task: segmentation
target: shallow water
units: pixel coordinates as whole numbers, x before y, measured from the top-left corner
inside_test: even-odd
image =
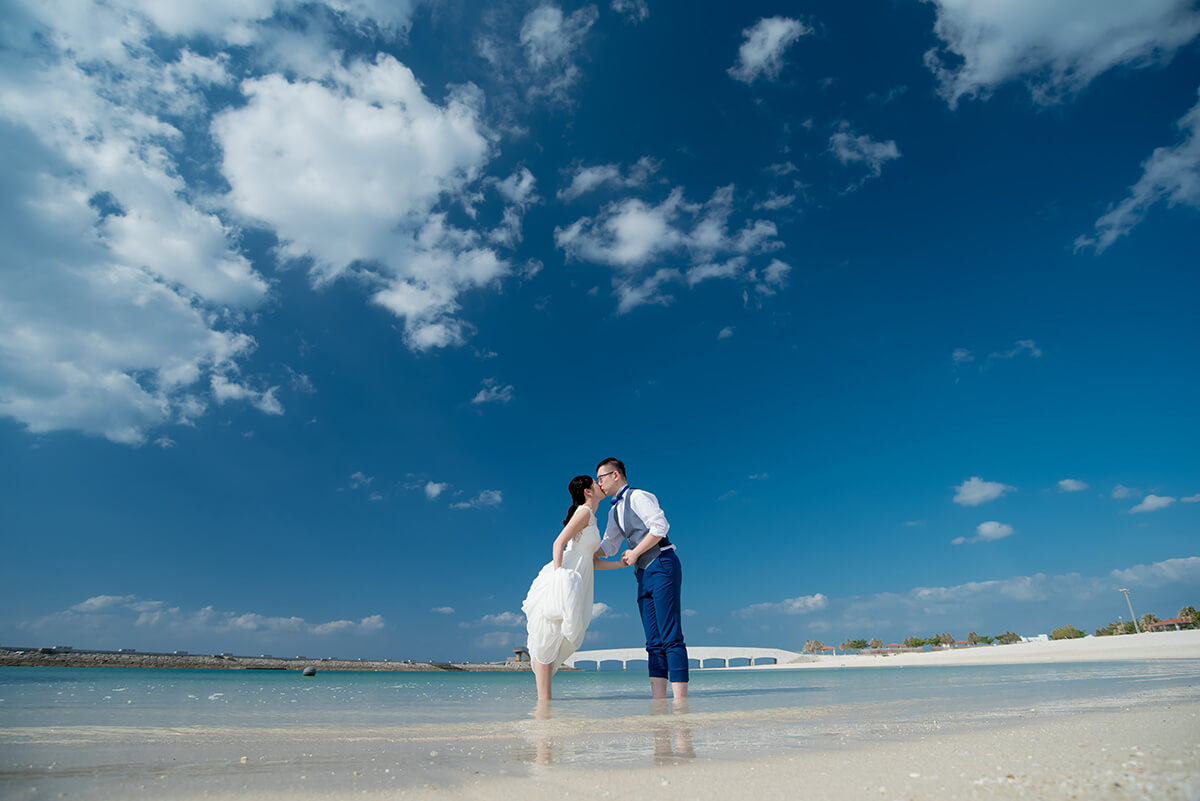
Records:
[[[795,750],[828,749],[934,730],[1000,725],[1009,720],[1200,698],[1200,665],[1189,659],[1147,662],[801,670],[693,671],[688,707],[649,701],[643,672],[559,673],[554,682],[556,701],[548,708],[537,706],[530,674],[320,672],[310,679],[290,671],[212,671],[79,668],[0,668],[0,798],[37,798],[50,791],[117,799],[139,790],[182,797],[218,788],[240,792],[257,789],[374,789],[430,783],[455,784],[485,775],[534,771],[549,765],[683,765],[695,760],[736,759]]]

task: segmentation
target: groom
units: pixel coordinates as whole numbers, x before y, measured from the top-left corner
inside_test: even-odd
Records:
[[[637,601],[645,632],[652,698],[665,698],[668,679],[676,702],[687,699],[689,675],[688,657],[681,626],[681,566],[673,545],[667,537],[669,525],[654,494],[628,486],[623,461],[609,457],[597,466],[596,480],[602,491],[613,499],[609,512],[607,527],[597,555],[613,556],[623,539],[627,547],[620,559],[625,565],[636,566]]]

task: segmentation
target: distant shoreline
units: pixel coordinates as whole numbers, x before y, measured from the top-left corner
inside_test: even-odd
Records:
[[[268,670],[301,671],[310,667],[317,671],[430,672],[518,672],[530,670],[529,663],[454,663],[365,660],[303,659],[186,654],[167,654],[56,652],[46,653],[39,650],[12,650],[0,649],[0,666],[43,667],[86,667],[184,669]]]

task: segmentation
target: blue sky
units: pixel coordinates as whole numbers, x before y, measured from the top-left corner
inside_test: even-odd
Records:
[[[1044,631],[1068,622],[1089,630],[1127,613],[1118,586],[1132,589],[1137,611],[1169,615],[1200,597],[1196,247],[1200,204],[1200,12],[1193,2],[882,2],[849,11],[838,4],[693,4],[630,0],[593,4],[261,0],[213,4],[203,12],[142,0],[89,5],[9,0],[0,53],[0,225],[7,248],[0,280],[0,492],[6,580],[0,588],[0,643],[493,660],[524,640],[519,604],[559,528],[569,479],[611,454],[627,461],[632,482],[658,494],[681,552],[688,642],[799,647],[808,639]],[[636,646],[641,640],[629,572],[599,574],[590,647]]]

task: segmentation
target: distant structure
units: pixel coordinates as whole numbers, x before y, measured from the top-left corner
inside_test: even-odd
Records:
[[[510,657],[506,658],[506,663],[526,663],[530,662],[530,655],[526,647],[522,646],[518,646],[513,649],[514,655]]]
[[[1147,626],[1147,631],[1160,631],[1197,629],[1200,625],[1197,622],[1177,617],[1152,623]]]
[[[783,664],[811,658],[801,653],[779,649],[748,647],[723,647],[700,646],[687,648],[689,657],[694,664],[693,669],[708,667],[728,667],[731,660],[746,659],[750,665],[765,664]],[[598,669],[601,663],[616,661],[621,663],[621,668],[626,669],[629,661],[646,660],[647,656],[644,648],[615,649],[577,651],[563,663],[570,667],[579,667],[580,663],[595,663]]]

